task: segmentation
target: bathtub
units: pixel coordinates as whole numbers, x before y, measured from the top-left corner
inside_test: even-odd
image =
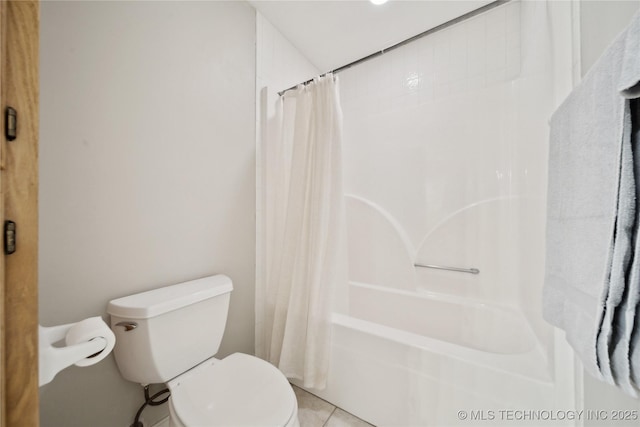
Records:
[[[494,419],[483,421],[500,424],[496,416],[500,410],[517,409],[541,410],[554,408],[554,384],[546,354],[521,313],[507,308],[438,294],[406,291],[352,282],[349,291],[350,302],[348,313],[334,313],[330,371],[327,389],[311,392],[377,426],[417,426],[474,425],[493,414]],[[461,418],[459,411],[474,411],[475,420]]]
[[[413,342],[418,342],[420,337],[428,337],[464,347],[490,353],[507,354],[525,353],[533,349],[536,343],[535,335],[531,332],[525,319],[516,311],[475,301],[429,292],[415,292],[393,289],[385,287],[352,282],[349,288],[349,315],[355,318],[409,332],[417,338]]]

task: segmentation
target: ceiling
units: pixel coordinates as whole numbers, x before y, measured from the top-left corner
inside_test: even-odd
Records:
[[[374,5],[367,0],[334,1],[328,0],[306,1],[299,0],[277,1],[254,0],[249,2],[289,40],[304,55],[322,72],[329,71],[392,45],[457,17],[491,2],[490,0],[424,0],[420,1],[394,0],[379,6]]]

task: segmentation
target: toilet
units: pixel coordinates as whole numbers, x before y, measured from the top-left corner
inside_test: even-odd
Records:
[[[120,373],[125,379],[142,384],[166,383],[171,393],[169,400],[169,425],[179,427],[250,426],[299,427],[297,402],[292,388],[284,375],[272,365],[256,357],[236,352],[220,360],[213,357],[218,351],[225,327],[231,293],[233,286],[230,278],[223,275],[215,275],[109,301],[107,312],[111,315],[111,327],[116,336],[115,357]]]

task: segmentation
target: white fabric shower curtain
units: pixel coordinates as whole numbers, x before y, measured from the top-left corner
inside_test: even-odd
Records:
[[[278,100],[276,118],[270,123],[271,135],[263,143],[263,214],[264,221],[262,230],[264,273],[258,277],[256,301],[256,354],[277,366],[287,377],[302,380],[305,387],[323,389],[326,384],[329,362],[331,304],[333,289],[345,280],[343,264],[346,251],[342,250],[344,230],[342,171],[342,115],[339,99],[337,78],[329,74],[288,92]]]

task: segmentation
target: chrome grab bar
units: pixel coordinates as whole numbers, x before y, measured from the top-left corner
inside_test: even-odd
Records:
[[[414,266],[417,267],[430,268],[435,269],[452,271],[459,272],[474,274],[478,274],[480,273],[479,269],[475,268],[463,268],[443,266],[431,265],[422,264],[418,263],[415,263]]]

